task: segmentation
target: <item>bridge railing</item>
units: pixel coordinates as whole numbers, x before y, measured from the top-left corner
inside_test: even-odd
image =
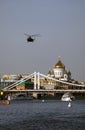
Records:
[[[47,78],[60,83],[68,85],[81,87],[85,87],[85,85],[77,84],[72,83],[68,82],[67,82],[60,80],[47,76],[43,74],[40,74],[40,76]]]
[[[49,76],[42,74],[38,72],[38,73],[35,72],[31,74],[27,76],[27,77],[20,80],[16,82],[15,83],[8,86],[3,89],[4,90],[8,90],[12,89],[18,85],[24,82],[33,77],[34,77],[34,89],[36,90],[37,89],[36,84],[38,87],[39,90],[40,88],[40,78],[43,77],[47,79],[50,79],[58,83],[61,83],[66,85],[80,87],[85,88],[85,85],[77,84],[75,84],[63,81],[59,80]]]

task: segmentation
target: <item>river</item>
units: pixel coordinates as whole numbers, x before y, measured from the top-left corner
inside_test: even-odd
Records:
[[[23,100],[21,101],[11,101],[11,104],[9,105],[0,105],[0,130],[85,130],[85,100],[78,100],[72,101],[72,107],[68,108],[68,104],[67,102],[63,102],[59,100],[45,100],[43,103],[42,100]]]

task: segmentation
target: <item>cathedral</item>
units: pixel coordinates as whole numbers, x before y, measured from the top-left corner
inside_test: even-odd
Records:
[[[48,76],[55,78],[60,80],[67,81],[71,80],[71,72],[66,70],[65,66],[60,59],[60,57],[57,62],[54,66],[53,70],[49,70],[48,72]]]

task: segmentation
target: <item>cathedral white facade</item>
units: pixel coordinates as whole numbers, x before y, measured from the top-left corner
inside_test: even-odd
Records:
[[[50,70],[49,69],[48,76],[50,76],[56,78],[60,80],[67,81],[71,80],[71,72],[66,70],[65,66],[59,58],[58,62],[54,65],[54,67],[52,71]]]

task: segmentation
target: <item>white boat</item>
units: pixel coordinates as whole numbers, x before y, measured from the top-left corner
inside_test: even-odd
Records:
[[[61,101],[72,101],[75,97],[70,93],[69,92],[65,93],[61,98]]]

